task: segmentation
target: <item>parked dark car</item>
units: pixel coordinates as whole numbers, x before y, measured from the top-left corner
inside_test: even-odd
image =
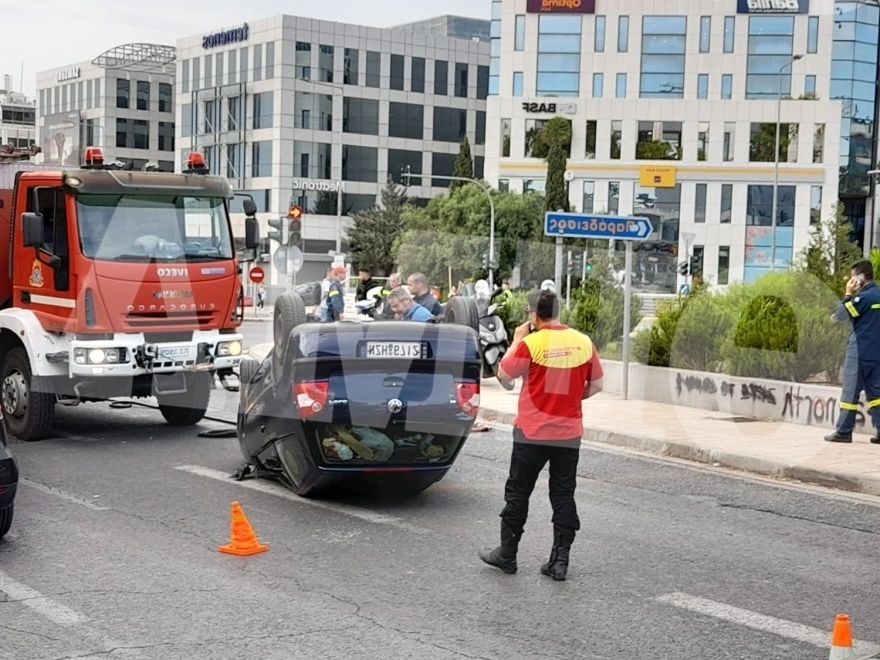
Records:
[[[13,516],[13,508],[18,480],[18,472],[16,462],[8,446],[8,441],[5,426],[0,418],[0,540],[4,537],[11,527]]]
[[[476,309],[464,300],[452,306],[444,319],[433,322],[386,321],[321,323],[307,323],[302,298],[294,294],[280,296],[275,305],[274,348],[261,363],[254,359],[242,361],[238,433],[241,450],[248,464],[239,476],[264,476],[276,478],[300,495],[307,495],[343,481],[359,485],[382,485],[395,491],[420,492],[443,477],[454,463],[474,423],[479,407],[481,360]]]

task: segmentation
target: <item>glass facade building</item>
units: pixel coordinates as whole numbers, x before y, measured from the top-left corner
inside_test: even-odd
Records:
[[[687,254],[702,254],[704,276],[714,285],[754,279],[772,269],[787,268],[809,242],[811,233],[823,218],[833,217],[839,202],[855,228],[854,239],[874,244],[872,186],[867,172],[877,165],[875,129],[880,9],[873,0],[798,0],[792,3],[752,3],[730,0],[701,3],[698,13],[688,14],[683,3],[614,3],[607,0],[531,13],[525,3],[492,2],[490,83],[485,172],[492,183],[506,189],[539,192],[545,187],[546,162],[532,156],[529,146],[537,129],[553,116],[567,117],[573,128],[568,164],[571,207],[593,213],[648,215],[656,231],[636,252],[635,286],[648,293],[673,294],[683,281],[676,268]]]

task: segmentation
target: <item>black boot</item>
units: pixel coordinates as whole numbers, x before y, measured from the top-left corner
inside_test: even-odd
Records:
[[[557,581],[564,581],[566,578],[571,546],[575,537],[575,531],[570,529],[562,528],[554,526],[554,542],[549,561],[541,567],[541,573],[552,578]]]
[[[517,564],[516,560],[519,542],[523,532],[523,528],[513,526],[502,520],[501,527],[501,545],[492,550],[483,550],[479,552],[480,558],[486,563],[500,569],[506,573],[513,574],[517,572]]]

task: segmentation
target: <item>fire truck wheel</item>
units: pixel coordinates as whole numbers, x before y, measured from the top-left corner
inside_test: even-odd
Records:
[[[187,392],[183,394],[168,395],[157,397],[161,414],[169,424],[176,426],[192,426],[201,421],[207,410],[211,394],[212,382],[214,375],[210,372],[199,372],[187,376]]]
[[[8,433],[22,441],[32,441],[42,439],[49,434],[53,426],[56,396],[50,392],[42,391],[40,387],[34,388],[35,381],[26,351],[23,347],[17,347],[7,351],[0,373],[0,393],[6,426]]]

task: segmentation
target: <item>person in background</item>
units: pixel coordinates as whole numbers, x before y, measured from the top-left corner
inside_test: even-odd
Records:
[[[260,284],[257,291],[257,309],[260,310],[264,309],[266,298],[267,297],[265,287],[261,284]]]
[[[356,290],[355,299],[356,302],[365,301],[370,290],[376,287],[376,284],[372,278],[370,269],[366,267],[361,267],[359,270],[359,283]]]
[[[426,309],[434,316],[438,316],[442,314],[442,307],[437,299],[429,290],[427,278],[423,273],[413,273],[408,277],[407,284],[414,301]]]
[[[388,297],[388,303],[394,314],[403,321],[429,321],[432,317],[429,311],[419,304],[414,301],[410,293],[402,287],[398,287],[391,292]]]
[[[314,307],[313,312],[322,321],[326,321],[326,314],[327,310],[326,306],[327,294],[328,294],[332,278],[332,268],[328,268],[325,274],[325,278],[321,282],[321,293],[320,302]]]
[[[326,298],[326,307],[325,322],[333,322],[342,320],[345,307],[344,292],[342,281],[346,278],[347,272],[345,267],[339,266],[332,269],[330,284]]]
[[[516,329],[511,347],[501,362],[498,378],[508,382],[518,377],[523,379],[513,431],[513,444],[509,473],[505,488],[505,506],[501,513],[501,543],[496,549],[480,551],[479,556],[483,561],[509,574],[516,573],[518,545],[527,519],[530,498],[537,480],[545,465],[549,462],[549,498],[553,510],[554,540],[549,560],[541,568],[541,573],[558,581],[566,580],[571,546],[580,524],[574,496],[576,485],[580,443],[583,435],[582,401],[601,391],[603,372],[598,352],[589,337],[558,322],[559,300],[553,292],[540,290],[530,294],[528,304],[528,320]]]
[[[392,273],[388,278],[386,284],[383,288],[381,294],[381,298],[385,301],[381,316],[380,317],[381,320],[390,320],[395,318],[395,314],[388,303],[388,297],[391,292],[401,286],[400,273]]]

